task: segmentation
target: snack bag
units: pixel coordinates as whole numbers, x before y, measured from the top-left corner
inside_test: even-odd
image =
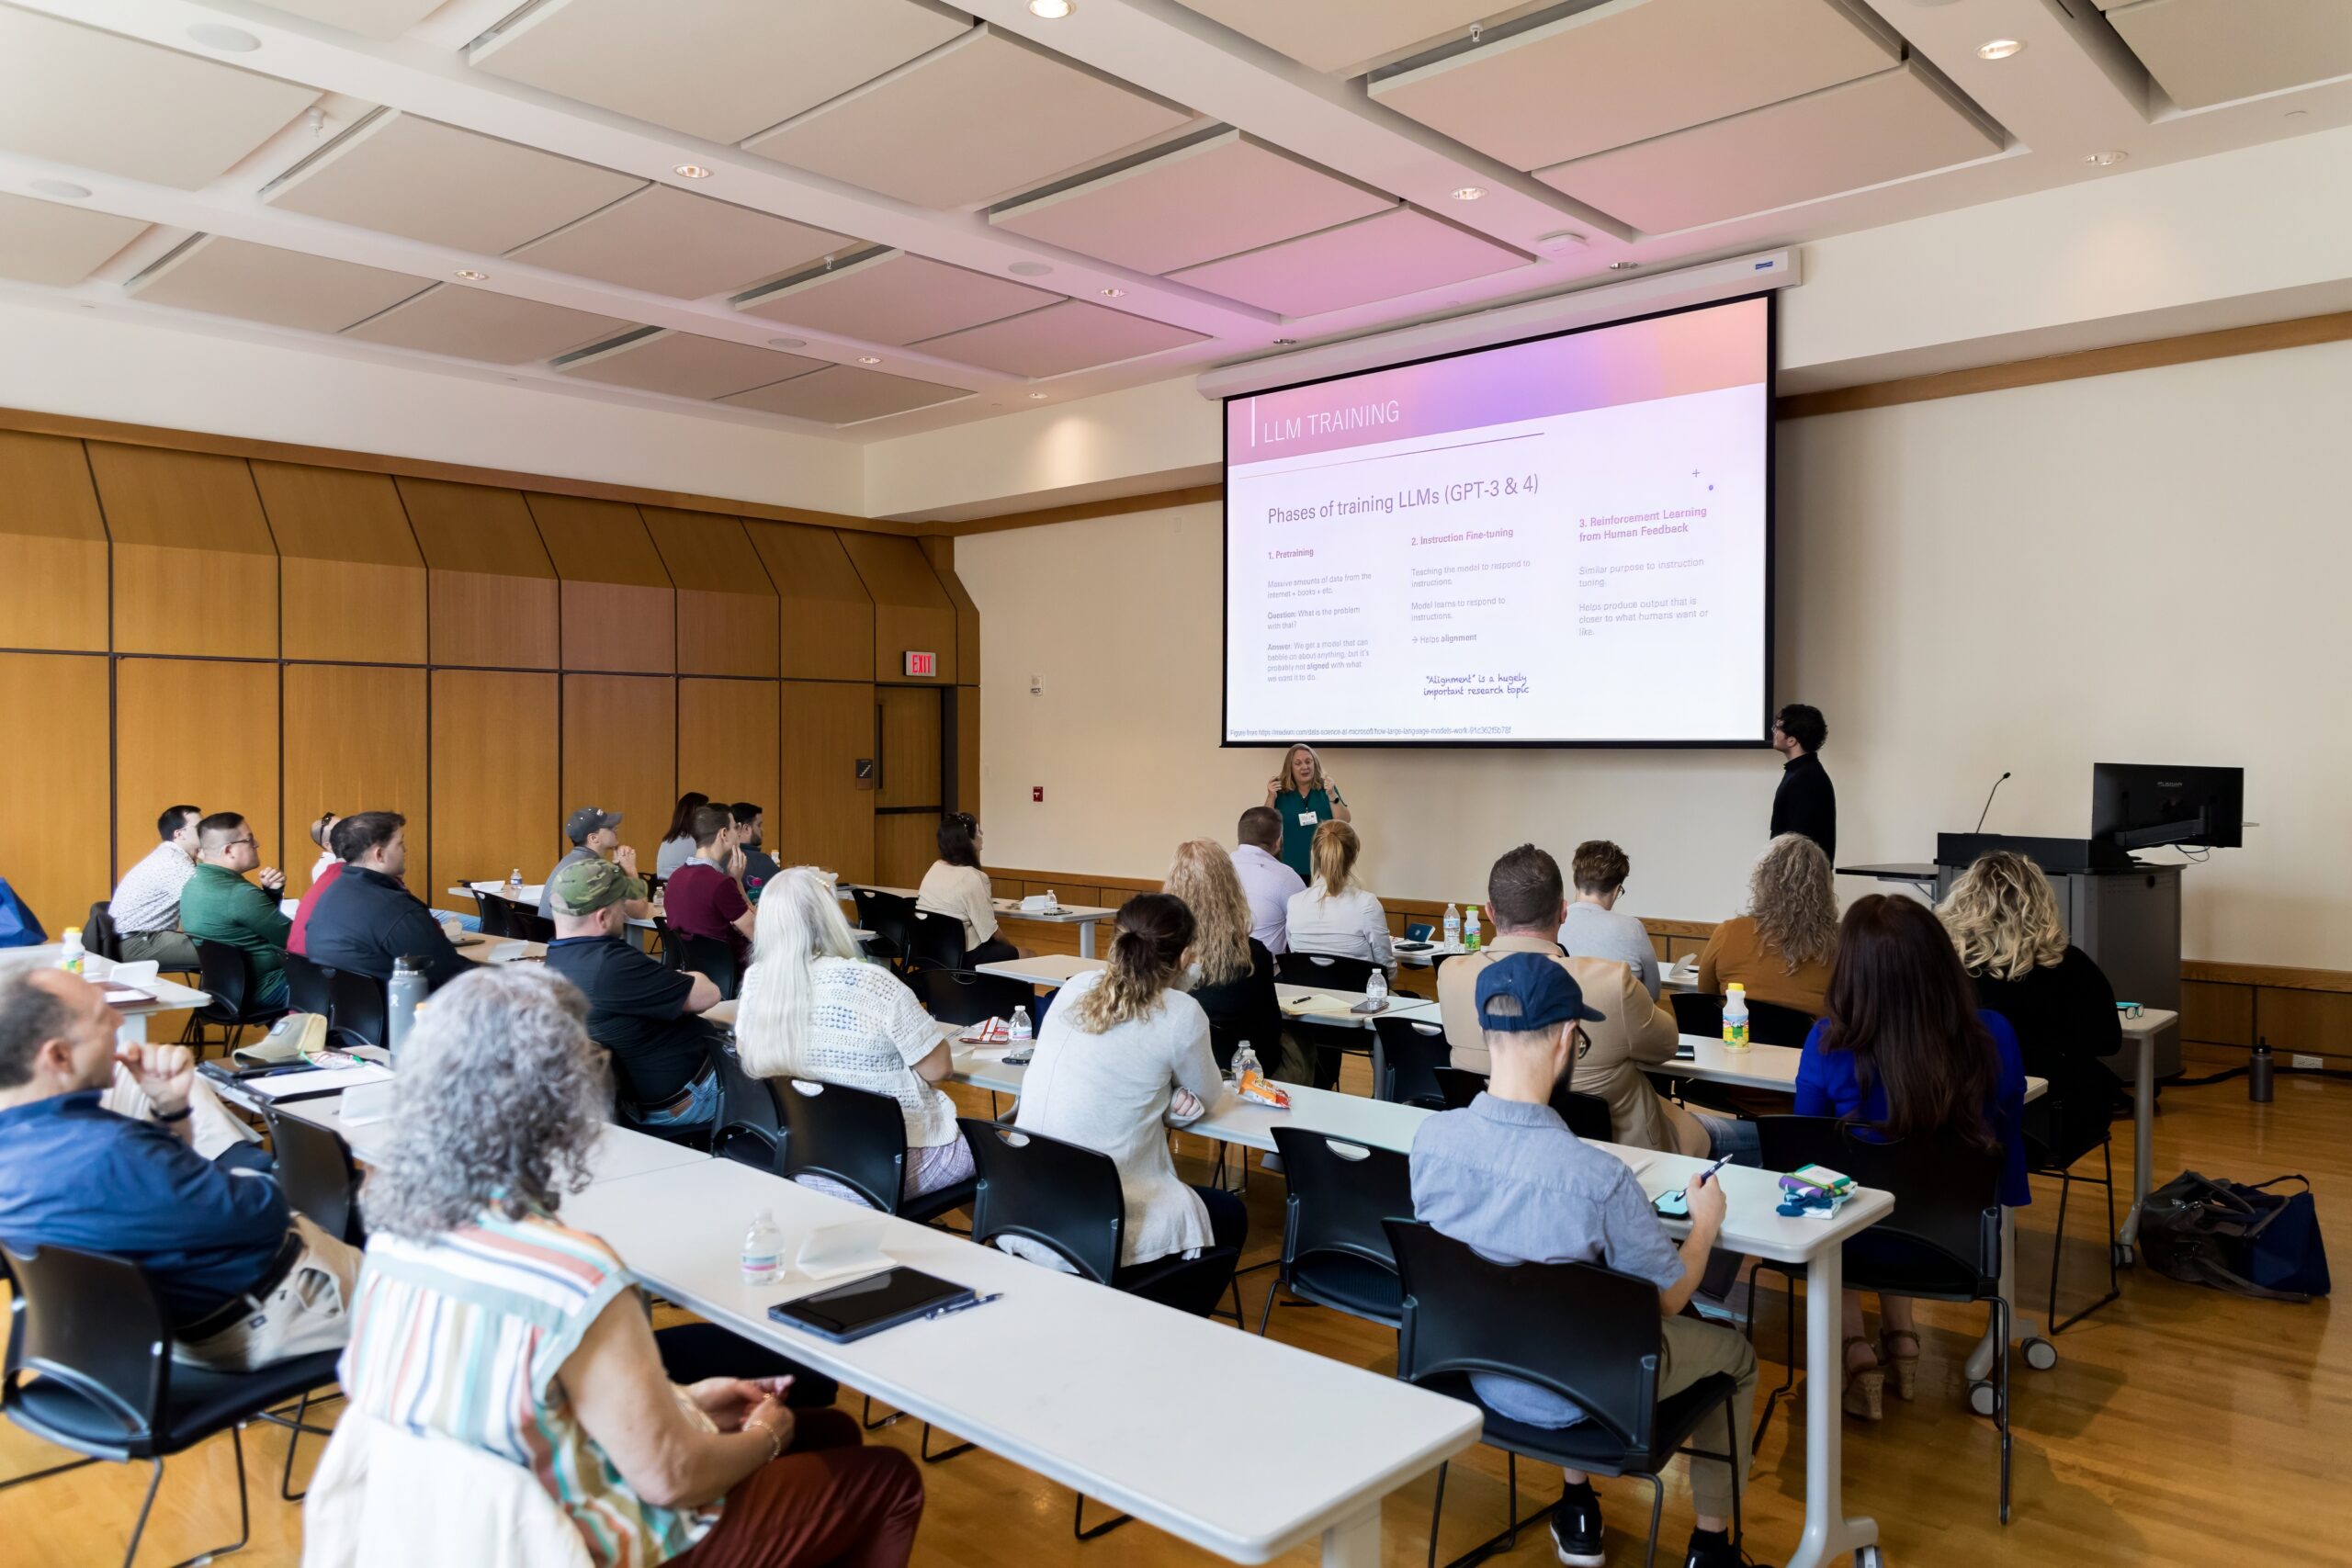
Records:
[[[1287,1110],[1291,1103],[1286,1091],[1257,1070],[1244,1070],[1237,1085],[1238,1093],[1243,1100]]]

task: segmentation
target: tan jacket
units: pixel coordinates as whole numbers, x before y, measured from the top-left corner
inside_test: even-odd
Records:
[[[1636,970],[1619,961],[1566,956],[1556,942],[1539,936],[1514,934],[1498,938],[1477,953],[1447,961],[1439,971],[1439,1000],[1453,1066],[1484,1075],[1490,1071],[1490,1058],[1476,1015],[1475,998],[1477,973],[1496,957],[1510,953],[1549,953],[1577,979],[1588,1006],[1604,1016],[1582,1025],[1590,1045],[1574,1064],[1569,1088],[1607,1100],[1611,1111],[1612,1141],[1633,1147],[1703,1156],[1710,1145],[1706,1132],[1694,1116],[1659,1096],[1641,1067],[1671,1061],[1679,1039],[1672,1010],[1651,998]]]

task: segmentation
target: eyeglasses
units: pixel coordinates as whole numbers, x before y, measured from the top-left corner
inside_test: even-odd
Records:
[[[257,847],[257,839],[250,834],[244,837],[229,841],[222,848],[232,850],[242,847]]]

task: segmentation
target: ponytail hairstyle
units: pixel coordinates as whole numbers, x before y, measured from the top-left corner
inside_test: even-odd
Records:
[[[940,861],[948,865],[978,869],[981,864],[976,841],[980,827],[971,813],[956,812],[944,815],[935,834],[935,840]]]
[[[1862,1104],[1883,1084],[1888,1114],[1879,1129],[1894,1140],[1950,1131],[1977,1147],[1991,1147],[1998,1139],[1985,1114],[1998,1084],[1999,1054],[1978,1012],[1973,987],[1944,926],[1928,906],[1909,897],[1873,894],[1858,900],[1843,918],[1826,1003],[1824,1049],[1850,1053]]]
[[[1323,898],[1334,897],[1348,890],[1361,851],[1361,838],[1350,824],[1334,819],[1317,825],[1311,841],[1310,864]]]
[[[1199,964],[1201,986],[1220,986],[1250,975],[1254,962],[1250,950],[1251,920],[1249,904],[1229,854],[1214,840],[1195,839],[1179,845],[1164,883],[1164,892],[1182,899],[1195,919],[1195,934],[1182,961],[1187,966]]]
[[[1070,1005],[1071,1018],[1082,1033],[1102,1034],[1119,1024],[1142,1019],[1159,1007],[1161,996],[1182,974],[1185,951],[1193,942],[1196,927],[1192,913],[1181,898],[1163,893],[1145,893],[1130,897],[1118,912],[1117,933],[1101,980]]]
[[[709,797],[699,792],[687,792],[680,796],[668,827],[662,837],[663,842],[682,838],[691,838],[694,815],[700,808],[709,804]]]
[[[810,1037],[815,958],[827,957],[855,961],[859,954],[831,882],[814,867],[797,866],[782,871],[766,885],[757,908],[751,965],[741,985],[734,1032],[744,1070],[760,1078],[814,1075],[807,1055]]]

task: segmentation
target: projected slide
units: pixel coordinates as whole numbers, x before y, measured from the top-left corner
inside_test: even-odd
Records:
[[[1766,732],[1770,302],[1754,299],[1227,400],[1225,740],[1228,743],[1496,744],[1756,743]]]

